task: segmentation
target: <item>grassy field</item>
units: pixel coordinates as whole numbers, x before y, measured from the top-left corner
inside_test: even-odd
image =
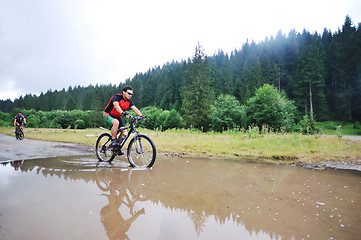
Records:
[[[258,158],[267,161],[291,162],[316,163],[322,161],[337,161],[353,163],[361,163],[361,141],[352,141],[340,139],[336,136],[290,134],[281,134],[269,133],[261,135],[248,135],[245,133],[235,132],[221,133],[203,133],[187,130],[153,131],[142,129],[141,132],[152,138],[156,145],[158,152],[178,156],[201,157],[215,157],[241,159],[242,158]],[[39,129],[25,128],[25,137],[27,138],[51,141],[79,143],[89,145],[95,145],[97,136],[105,131],[101,129],[74,130],[70,129]],[[14,135],[13,128],[0,128],[0,133],[4,133],[10,135]]]
[[[319,122],[318,121],[317,126],[321,131],[322,133],[332,135],[337,135],[338,133],[338,131],[340,131],[342,135],[361,135],[361,124],[358,122],[354,123],[342,122],[330,121],[327,121],[323,122]],[[338,127],[340,127],[340,130],[337,130]]]

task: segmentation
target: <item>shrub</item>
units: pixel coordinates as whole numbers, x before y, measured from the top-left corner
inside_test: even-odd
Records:
[[[247,119],[245,110],[234,96],[229,95],[225,95],[221,94],[216,100],[213,105],[211,105],[209,112],[209,117],[211,121],[211,126],[214,131],[225,131],[242,127],[246,126]]]
[[[247,102],[247,114],[251,125],[252,124],[256,124],[260,128],[266,123],[269,127],[278,131],[282,128],[287,131],[291,130],[294,124],[294,114],[296,109],[293,102],[287,99],[284,93],[280,93],[272,85],[266,84],[257,90],[254,97],[251,97]]]
[[[151,107],[146,107],[140,110],[143,114],[143,115],[147,116],[147,120],[143,123],[145,128],[152,129],[156,129],[165,130],[175,128],[183,128],[185,124],[184,120],[179,113],[175,110],[174,109],[170,111],[166,110],[163,111],[162,109],[153,106]]]
[[[40,119],[38,115],[34,114],[30,115],[28,116],[30,117],[26,117],[27,123],[27,127],[35,128],[39,127],[40,123]]]
[[[0,126],[12,126],[13,124],[14,119],[12,119],[12,116],[11,118],[10,113],[6,113],[0,112]]]
[[[157,116],[161,114],[162,110],[159,108],[152,106],[148,107],[146,107],[141,109],[142,114],[145,116],[147,116],[147,120],[143,123],[144,127],[150,129],[154,129],[159,128],[160,125],[158,121],[157,123]]]
[[[307,115],[305,115],[302,120],[301,120],[299,124],[300,128],[300,131],[305,134],[314,134],[319,132],[320,130],[318,129],[316,125],[316,121],[312,119]]]
[[[78,129],[85,129],[86,127],[85,121],[81,119],[77,119],[74,124],[75,127],[73,128]]]
[[[185,122],[183,118],[181,116],[177,111],[173,109],[174,110],[168,111],[167,111],[168,113],[165,120],[164,125],[164,130],[169,129],[178,128],[182,128],[185,126]]]

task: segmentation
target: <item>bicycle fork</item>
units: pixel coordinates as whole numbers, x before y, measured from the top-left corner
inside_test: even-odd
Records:
[[[141,139],[142,138],[138,136],[140,135],[135,135],[134,140],[135,147],[137,154],[143,154],[144,152],[142,146]]]

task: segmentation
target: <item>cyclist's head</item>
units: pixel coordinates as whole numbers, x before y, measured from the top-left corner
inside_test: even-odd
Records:
[[[131,86],[127,85],[123,88],[123,96],[125,100],[129,100],[133,95],[133,88]]]
[[[18,116],[21,116],[23,114],[20,112],[19,111]]]
[[[125,85],[123,89],[123,92],[127,92],[129,90],[133,91],[133,88],[131,86],[127,85]]]

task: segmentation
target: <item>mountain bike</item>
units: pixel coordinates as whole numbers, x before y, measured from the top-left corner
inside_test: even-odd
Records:
[[[22,129],[19,124],[18,126],[17,124],[15,132],[16,138],[16,139],[23,140],[24,136],[24,134]]]
[[[152,167],[156,159],[156,148],[154,142],[147,136],[143,134],[140,134],[136,127],[136,123],[143,119],[143,117],[136,117],[129,115],[131,122],[129,126],[118,129],[117,138],[118,138],[122,130],[129,129],[129,132],[125,138],[120,142],[120,146],[114,147],[109,146],[111,142],[112,138],[110,133],[102,133],[98,138],[96,144],[96,154],[99,161],[106,162],[112,162],[115,157],[124,154],[121,149],[125,144],[132,134],[133,137],[128,144],[127,153],[127,158],[129,162],[132,167]]]

